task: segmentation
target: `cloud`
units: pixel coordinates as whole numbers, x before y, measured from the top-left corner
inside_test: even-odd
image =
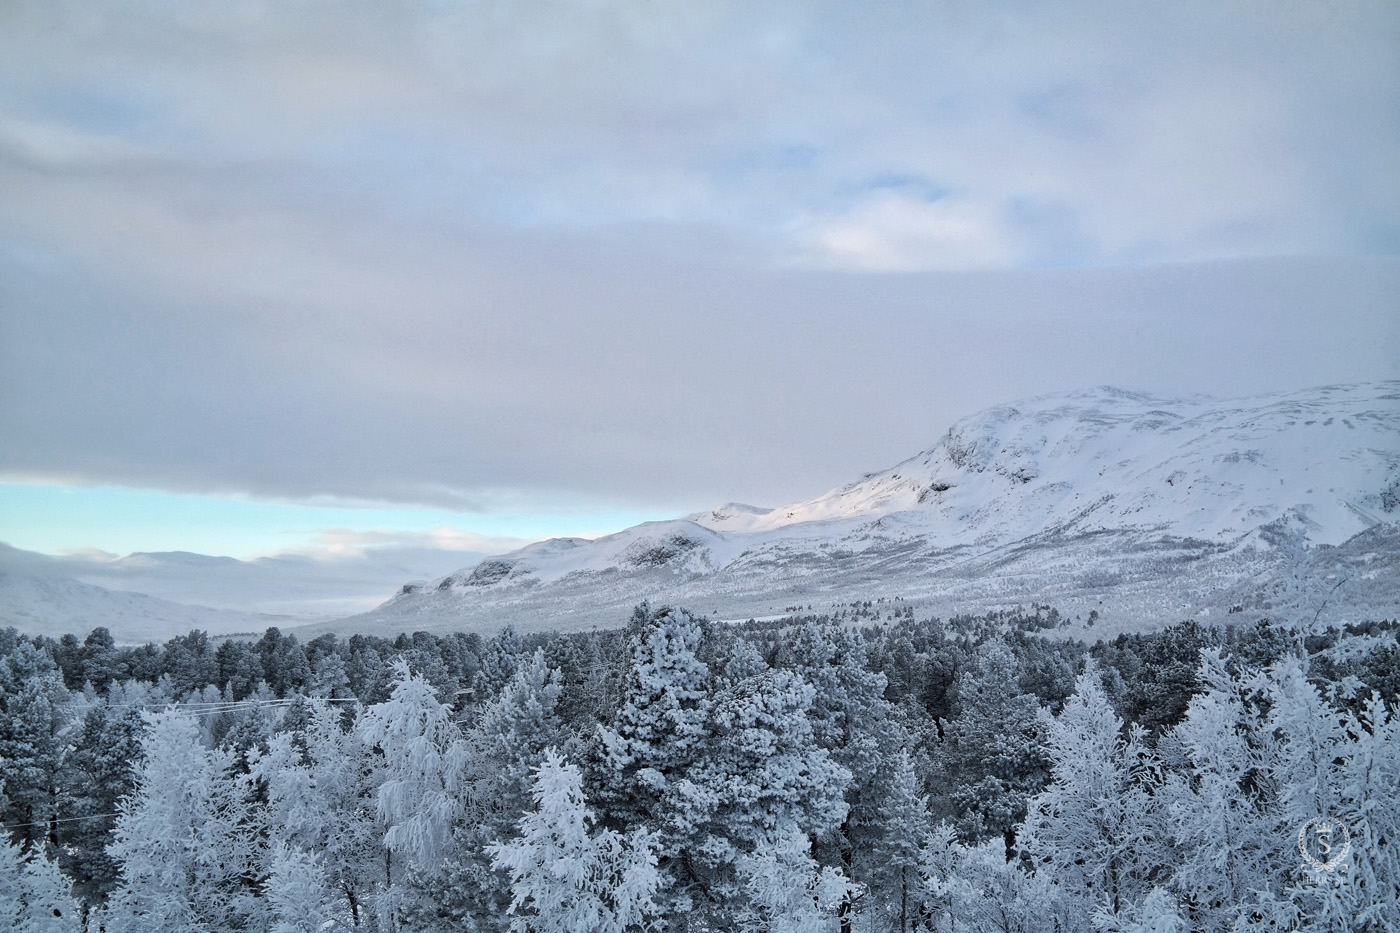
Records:
[[[880,173],[917,173],[964,192],[991,223],[1016,198],[1065,202],[1084,219],[1091,261],[1165,260],[1303,251],[1347,252],[1365,237],[1352,213],[1366,207],[1395,217],[1400,198],[1393,170],[1400,131],[1394,49],[1400,14],[1388,3],[1282,4],[1264,11],[1201,2],[1161,7],[1099,3],[866,7],[848,4],[612,3],[519,2],[367,4],[128,4],[119,11],[60,1],[17,5],[9,15],[0,113],[31,159],[52,171],[81,149],[91,157],[121,145],[166,157],[173,201],[200,197],[180,190],[192,173],[217,172],[220,190],[283,203],[320,194],[371,216],[407,212],[428,225],[463,216],[509,227],[574,229],[632,223],[718,224],[782,257],[807,246],[793,222],[809,216],[870,218],[888,198],[851,199],[861,179]],[[1045,252],[1033,243],[1023,250],[969,251],[968,264],[1014,263]],[[928,268],[947,266],[947,250],[932,250]],[[98,182],[132,184],[131,170]],[[890,216],[896,234],[909,218]]]
[[[123,4],[47,1],[10,3],[0,15],[0,475],[293,499],[333,496],[502,512],[583,499],[686,511],[735,498],[770,504],[810,495],[932,443],[957,415],[1019,396],[1097,383],[1226,395],[1396,375],[1400,118],[1395,56],[1400,9],[1391,3],[1241,5],[721,3],[409,2]]]
[[[932,201],[900,192],[883,192],[863,202],[853,214],[831,221],[813,223],[809,236],[813,247],[809,261],[821,266],[880,272],[937,269],[998,268],[1017,258],[991,206],[957,198],[941,198]]]
[[[400,299],[376,310],[230,301],[182,306],[53,264],[7,261],[0,276],[0,301],[15,311],[0,326],[0,471],[13,475],[290,499],[330,496],[504,512],[581,498],[684,512],[734,498],[769,505],[814,494],[931,445],[956,417],[982,406],[1055,389],[1112,382],[1166,393],[1200,391],[1229,395],[1396,375],[1397,324],[1388,298],[1400,284],[1400,262],[1289,260],[1128,270],[857,276],[796,270],[758,273],[595,248],[576,246],[521,260],[505,284],[487,282],[443,305],[424,297],[454,281],[451,271],[426,266],[434,278],[407,284]]]
[[[448,527],[443,527],[424,532],[382,531],[365,531],[346,529],[325,529],[318,533],[310,546],[291,553],[323,560],[360,559],[379,554],[408,551],[438,553],[498,554],[516,549],[530,543],[529,539],[484,535]]]
[[[303,618],[333,618],[368,610],[388,599],[405,582],[434,578],[474,564],[488,554],[510,551],[526,542],[512,539],[487,539],[446,529],[428,534],[326,532],[314,547],[246,560],[181,552],[114,554],[92,551],[47,555],[0,544],[0,574],[69,578],[116,591],[137,592],[180,603],[249,612],[288,615]]]

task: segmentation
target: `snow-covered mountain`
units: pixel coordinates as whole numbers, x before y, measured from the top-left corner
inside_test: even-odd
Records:
[[[639,600],[676,602],[725,619],[772,615],[795,605],[823,609],[857,600],[898,596],[928,612],[951,613],[1047,602],[1083,621],[1095,610],[1102,632],[1202,617],[1243,621],[1266,616],[1340,621],[1363,615],[1400,614],[1400,383],[1392,381],[1225,401],[1202,397],[1166,399],[1109,388],[1046,396],[996,407],[959,421],[933,446],[907,460],[810,500],[774,509],[731,504],[671,521],[646,523],[597,539],[552,539],[480,562],[427,585],[410,585],[373,612],[333,624],[343,630],[483,628],[568,628],[616,625]]]
[[[115,591],[67,578],[0,572],[0,628],[12,626],[31,635],[43,634],[55,637],[71,633],[81,638],[98,626],[107,628],[119,644],[158,642],[198,629],[213,635],[245,633],[260,634],[271,625],[286,628],[304,620],[284,616],[252,613],[173,602],[139,593]]]

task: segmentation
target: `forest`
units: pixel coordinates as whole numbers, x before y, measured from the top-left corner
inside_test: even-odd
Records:
[[[1207,627],[1190,621],[1090,645],[1060,636],[1061,618],[1050,606],[946,619],[918,619],[895,599],[763,622],[717,624],[678,608],[640,605],[624,628],[575,634],[322,636],[305,642],[272,628],[260,638],[214,640],[197,631],[160,645],[118,646],[105,629],[55,639],[0,630],[0,927],[22,931],[329,933],[333,931],[842,931],[1380,931],[1400,928],[1400,623],[1380,621],[1305,635],[1287,626]]]

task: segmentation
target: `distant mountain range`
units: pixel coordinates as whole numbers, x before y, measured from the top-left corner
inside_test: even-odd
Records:
[[[107,628],[120,643],[160,642],[195,629],[217,635],[242,633],[261,634],[270,626],[289,627],[303,621],[292,617],[243,612],[174,602],[135,592],[116,591],[68,578],[0,573],[0,627],[12,626],[23,632],[53,636],[73,634],[81,638],[98,626]]]
[[[1195,618],[1207,622],[1274,620],[1331,623],[1400,613],[1400,384],[1394,380],[1224,401],[1203,397],[1166,399],[1110,388],[1049,395],[992,408],[956,423],[933,446],[901,463],[807,501],[771,509],[733,503],[671,521],[645,523],[595,540],[560,537],[490,558],[427,584],[411,584],[372,612],[314,627],[344,631],[568,629],[616,626],[640,600],[676,603],[724,620],[771,616],[798,606],[818,610],[883,598],[941,615],[1049,603],[1087,634],[1092,611],[1099,635]]]
[[[1166,399],[1110,388],[1044,396],[990,409],[955,423],[930,449],[813,499],[773,509],[733,503],[670,521],[645,523],[598,539],[557,538],[485,559],[429,583],[412,583],[370,612],[303,625],[304,617],[206,608],[54,577],[55,559],[0,547],[0,624],[55,634],[106,625],[122,640],[162,639],[197,626],[213,633],[258,632],[273,624],[303,632],[479,631],[607,628],[621,624],[640,600],[678,604],[720,620],[775,616],[797,609],[827,612],[857,602],[944,616],[1047,604],[1059,610],[1074,634],[1097,637],[1195,618],[1204,622],[1252,622],[1263,617],[1304,626],[1400,616],[1400,380],[1224,401],[1201,397]],[[204,592],[257,591],[268,606],[312,606],[307,573],[281,561],[251,563],[177,553],[131,556],[102,566],[118,587],[136,581],[182,599],[181,573],[200,573]]]
[[[459,562],[483,555],[409,547],[381,548],[330,557],[288,554],[245,560],[183,552],[135,553],[120,557],[96,552],[51,556],[0,544],[0,627],[11,626],[30,633],[83,635],[96,626],[107,627],[120,642],[162,641],[197,627],[213,634],[260,632],[273,625],[286,629],[315,620],[334,619],[374,607],[407,575],[443,572]]]

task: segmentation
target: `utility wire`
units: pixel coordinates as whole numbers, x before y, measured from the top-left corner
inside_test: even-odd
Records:
[[[300,700],[316,700],[331,703],[359,703],[358,698],[310,698],[300,697],[294,698],[265,700],[217,701],[187,701],[177,702],[171,701],[140,703],[120,703],[100,705],[93,705],[90,709],[147,709],[162,710],[173,707],[191,713],[229,712],[271,707],[283,708],[294,705]]]
[[[5,830],[42,826],[47,826],[53,823],[63,823],[119,816],[121,812],[111,812],[113,813],[96,814],[78,817],[56,818],[48,820],[15,824],[1,824]]]

